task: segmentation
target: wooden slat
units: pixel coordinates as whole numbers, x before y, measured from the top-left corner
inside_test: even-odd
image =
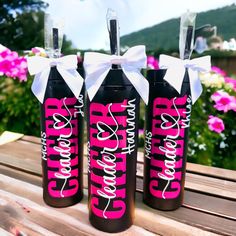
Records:
[[[2,175],[0,175],[0,199],[4,200],[16,210],[17,209],[17,214],[21,214],[24,219],[29,220],[38,225],[38,226],[61,235],[101,235],[101,231],[97,230],[89,224],[88,217],[87,203],[86,198],[80,203],[75,206],[66,208],[62,208],[58,209],[47,206],[43,201],[42,196],[42,189],[39,187]],[[125,232],[125,235],[148,235],[152,236],[154,234],[146,230],[141,227],[133,225]],[[118,236],[124,235],[124,234],[124,233],[114,234]],[[113,235],[106,233],[102,232],[102,235]],[[24,191],[22,191],[22,186],[24,186]],[[22,207],[26,208],[27,212],[22,208]]]
[[[183,207],[202,212],[205,212],[206,214],[210,214],[224,218],[228,219],[232,219],[236,221],[236,201],[224,199],[221,198],[198,193],[187,190],[185,190],[184,195],[184,200]],[[136,188],[140,194],[141,192],[142,194],[143,180],[143,179],[138,177],[136,180]]]
[[[200,171],[201,175],[197,174],[196,170],[190,168],[190,173],[187,173],[186,180],[186,186],[184,206],[179,209],[185,209],[184,212],[177,216],[172,212],[166,215],[162,212],[162,216],[171,218],[182,223],[192,224],[193,226],[202,227],[207,230],[209,225],[209,230],[219,233],[221,229],[216,227],[216,232],[213,227],[213,222],[214,218],[219,223],[219,219],[226,220],[226,224],[229,230],[224,234],[229,235],[232,229],[230,220],[236,218],[235,213],[235,202],[226,199],[236,199],[236,184],[232,178],[225,178],[231,181],[224,180],[221,175],[230,170],[219,171],[217,175],[211,174],[207,175]],[[38,138],[38,142],[29,142],[25,140],[20,140],[16,142],[0,146],[0,162],[3,166],[0,165],[0,173],[28,182],[38,185],[40,184],[40,177],[34,176],[35,179],[31,180],[31,174],[41,176],[41,166],[40,141]],[[142,159],[138,158],[138,176],[140,177],[138,183],[140,189],[142,192],[142,178],[143,168]],[[146,229],[154,232],[154,226],[150,225]],[[200,216],[194,218],[192,222],[190,214]],[[211,218],[210,225],[206,220],[206,216]],[[87,177],[85,176],[85,184],[86,186]],[[86,174],[86,161],[84,166]],[[161,230],[159,233],[162,234]]]
[[[220,179],[213,178],[205,176],[201,176],[196,174],[187,173],[186,176],[185,188],[187,189],[204,193],[212,194],[216,196],[223,197],[229,199],[236,199],[236,182],[227,181]],[[25,150],[20,146],[19,148],[19,143],[11,143],[11,149],[12,148],[20,150],[13,154],[15,155],[10,154],[9,149],[5,147],[5,150],[1,150],[0,162],[13,168],[17,167],[18,168],[25,171],[25,172],[34,173],[37,175],[41,175],[41,166],[40,161],[41,163],[40,153],[32,148],[28,148],[29,152],[24,155],[21,153]],[[138,163],[138,171],[137,175],[142,177],[143,171],[143,165]],[[84,163],[86,163],[86,158],[84,158]],[[85,168],[85,173],[87,170],[86,165]],[[7,144],[8,147],[10,144]]]
[[[191,209],[195,209],[202,212],[209,214],[215,215],[236,221],[236,201],[233,201],[216,197],[198,193],[186,190],[185,189],[184,202],[183,207],[186,207]]]
[[[188,162],[187,165],[187,172],[200,174],[202,175],[214,177],[232,181],[236,181],[236,171],[221,168],[206,166],[202,165]],[[41,143],[40,138],[37,137],[24,135],[20,140],[21,141],[23,140],[25,145],[26,142],[27,144],[27,142],[36,144],[41,145]],[[142,150],[140,148],[138,152],[137,159],[138,163],[139,163],[143,164],[144,160],[144,155]],[[84,154],[86,157],[87,153],[87,146],[85,143],[84,148]]]
[[[18,195],[0,190],[0,199],[6,200],[8,203],[8,209],[15,210],[21,213],[23,220],[21,219],[20,221],[28,224],[28,228],[32,230],[39,230],[40,235],[68,235],[72,236],[83,235],[99,235],[102,233],[102,235],[114,235],[112,234],[104,233],[96,229],[91,226],[88,221],[88,215],[80,212],[76,211],[76,216],[72,216],[69,214],[62,213],[62,209],[58,210],[45,206],[40,205],[31,200],[27,198],[19,197]],[[153,233],[149,232],[142,228],[134,225],[125,232],[126,235],[144,235],[153,236]],[[18,202],[23,206],[27,208],[29,212],[26,213],[15,203]],[[124,235],[121,233],[115,235],[119,236]],[[7,217],[6,220],[10,220]],[[15,223],[18,224],[18,221]]]
[[[20,140],[26,141],[32,143],[40,144],[41,141],[39,137],[32,136],[24,135]]]
[[[175,221],[179,221],[185,224],[185,225],[194,226],[198,227],[204,230],[209,231],[216,234],[223,235],[234,235],[236,231],[236,226],[235,221],[222,218],[211,215],[208,215],[204,213],[190,209],[184,208],[182,207],[174,211],[161,211],[155,210],[147,206],[140,201],[140,198],[142,198],[141,194],[137,194],[136,197],[137,201],[136,202],[136,212],[138,213],[138,217],[135,220],[139,221],[141,225],[142,223],[144,228],[154,231],[157,230],[161,235],[165,235],[170,234],[171,230],[170,230],[173,226],[169,220],[165,223],[165,227],[158,228],[159,216],[163,216]],[[210,235],[208,232],[202,235]],[[201,233],[197,234],[197,233],[193,235],[201,235]],[[150,219],[146,222],[145,219]]]
[[[29,183],[33,184],[37,186],[42,186],[42,178],[41,176],[37,176],[24,172],[20,170],[14,169],[10,167],[6,166],[4,166],[0,164],[0,173],[7,176],[23,181]]]
[[[186,171],[192,173],[200,174],[206,176],[228,180],[232,181],[236,181],[236,171],[221,168],[206,166],[198,164],[192,163],[187,162],[187,164]],[[139,151],[137,156],[137,160],[139,164],[143,164],[144,160],[144,155],[142,151]]]
[[[236,221],[236,202],[225,199],[215,197],[186,190],[185,189],[184,202],[183,206],[185,207],[212,214],[226,218],[231,219],[235,219]],[[2,166],[0,164],[0,173],[1,173],[7,176],[15,178],[19,180],[33,184],[37,186],[41,186],[42,182],[41,177],[30,175],[32,174],[25,173],[21,171],[12,169],[13,168]],[[137,178],[137,188],[141,193],[142,191],[143,181],[141,178]],[[87,175],[85,174],[83,179],[84,183],[84,188],[87,189]],[[220,205],[221,207],[218,206]]]
[[[227,181],[210,177],[198,175],[196,174],[186,173],[186,177],[185,188],[189,190],[193,190],[199,192],[206,193],[223,198],[232,199],[232,200],[236,200],[236,182]]]
[[[188,163],[187,164],[187,171],[191,173],[199,174],[207,176],[216,177],[214,178],[219,178],[227,180],[234,181],[236,182],[236,171],[224,169],[222,168],[211,167],[198,164]]]
[[[50,232],[41,227],[33,227],[35,226],[30,224],[33,222],[30,222],[23,218],[21,212],[16,209],[20,207],[14,202],[11,202],[7,201],[5,197],[2,197],[0,192],[0,201],[1,201],[0,208],[0,220],[1,226],[4,230],[13,234],[14,235],[31,235],[35,236],[50,235],[54,235],[53,232]],[[2,190],[0,190],[1,193]],[[36,230],[34,229],[37,228]]]
[[[13,142],[0,146],[0,163],[1,163],[14,167],[21,169],[23,169],[28,172],[36,174],[41,175],[41,157],[40,146],[35,144],[29,143],[28,142],[23,144],[19,142]]]
[[[12,201],[16,200],[21,203],[31,211],[28,215],[24,213],[25,217],[35,220],[37,217],[37,223],[47,229],[50,227],[45,222],[41,222],[42,220],[50,216],[56,221],[59,219],[67,217],[66,223],[80,229],[83,232],[88,232],[96,235],[101,234],[101,232],[93,228],[88,229],[85,227],[91,227],[88,222],[87,198],[87,194],[85,191],[85,197],[82,202],[71,207],[58,209],[54,209],[45,205],[42,199],[41,192],[42,191],[39,187],[26,183],[1,175],[0,178],[0,188],[5,191],[4,196],[8,196]],[[160,216],[156,211],[146,207],[141,200],[141,194],[139,194],[137,198],[136,205],[137,205],[136,212],[135,225],[123,233],[115,235],[153,235],[152,232],[163,235],[173,235],[206,235],[206,232],[196,227],[194,227],[184,223],[178,222],[178,217],[181,217],[182,212],[174,215],[177,220],[170,220],[167,211],[165,216]],[[24,193],[21,189],[22,183],[25,186]],[[77,224],[77,219],[83,226]],[[193,211],[188,214],[195,214],[195,212]],[[208,232],[207,235],[215,235]],[[102,233],[103,236],[109,234]],[[182,210],[186,212],[186,208]],[[217,222],[218,217],[215,217]],[[45,216],[41,214],[47,214]],[[1,190],[0,195],[1,197]]]
[[[236,182],[228,181],[220,179],[217,179],[212,177],[204,176],[196,174],[189,173],[187,172],[186,174],[185,189],[214,195],[219,197],[236,200]],[[137,166],[137,176],[141,178],[142,178],[143,174],[143,164],[138,163]]]
[[[17,143],[10,143],[0,147],[1,154],[0,157],[0,163],[10,166],[13,168],[18,168],[23,171],[41,176],[41,160],[40,156],[41,156],[39,149],[38,151],[39,146],[29,145],[24,145]],[[236,199],[236,183],[231,181],[225,181],[223,180],[195,174],[187,173],[186,178],[185,188],[189,190],[194,191],[205,193],[212,194],[216,196],[222,197],[230,199]],[[143,165],[138,163],[137,168],[137,175],[142,177],[143,173]],[[86,162],[87,158],[84,158],[84,170],[86,174],[87,169]],[[13,155],[11,150],[16,150]]]

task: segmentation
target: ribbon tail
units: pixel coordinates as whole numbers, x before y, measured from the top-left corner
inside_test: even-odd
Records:
[[[132,83],[136,90],[139,94],[143,100],[146,105],[148,104],[149,94],[149,84],[145,77],[137,70],[136,71],[132,68],[133,69],[123,68],[122,68],[124,73],[131,83]]]
[[[190,85],[192,101],[192,104],[194,104],[200,96],[203,90],[202,87],[198,74],[198,72],[196,71],[191,70],[193,69],[189,69],[188,72],[189,73]]]
[[[59,66],[57,66],[57,69],[59,73],[60,73],[62,77],[65,81],[68,86],[71,90],[75,97],[78,99],[79,96],[81,92],[83,85],[84,80],[83,79],[80,75],[76,70],[77,69],[65,69]]]
[[[176,67],[171,67],[167,69],[166,73],[163,79],[168,82],[171,86],[175,88],[178,93],[180,94],[181,92],[182,85],[185,73],[185,67],[183,66],[174,66]]]
[[[88,95],[90,101],[92,101],[92,100],[96,94],[106,77],[110,70],[111,66],[109,66],[105,68],[103,67],[96,71],[95,69],[94,73],[88,74],[87,74],[85,82],[86,87]]]
[[[33,93],[37,98],[40,102],[42,104],[44,100],[47,84],[50,71],[50,67],[47,68],[41,72],[35,75],[31,88],[31,89]]]

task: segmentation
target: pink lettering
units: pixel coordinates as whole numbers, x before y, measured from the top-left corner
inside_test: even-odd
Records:
[[[127,126],[127,117],[126,112],[128,103],[125,99],[122,103],[112,103],[105,105],[98,103],[90,103],[90,118],[89,125],[90,141],[89,139],[90,146],[89,150],[90,162],[90,179],[91,209],[94,214],[102,218],[109,219],[118,219],[122,217],[126,209],[126,205],[124,200],[126,197],[126,190],[124,186],[126,182],[126,162],[127,154],[120,151],[127,147],[127,134],[126,130]]]
[[[182,172],[176,169],[182,169],[183,165],[184,145],[185,128],[189,126],[191,107],[191,97],[184,96],[179,98],[175,97],[170,99],[166,98],[156,98],[154,101],[153,111],[152,130],[151,129],[152,135],[151,150],[152,156],[150,164],[151,166],[150,176],[151,180],[149,186],[150,193],[157,198],[172,199],[178,197],[181,190]],[[160,181],[166,184],[164,188],[160,190]],[[156,168],[160,170],[158,172]]]
[[[45,122],[47,138],[46,140],[47,152],[47,164],[48,168],[47,177],[49,181],[48,186],[48,190],[49,194],[53,197],[59,198],[66,197],[70,197],[76,194],[78,190],[79,186],[78,177],[79,176],[78,169],[78,126],[78,121],[75,116],[76,112],[75,106],[78,100],[74,97],[75,98],[61,98],[63,99],[50,98],[46,99],[45,104],[45,110],[46,122]]]

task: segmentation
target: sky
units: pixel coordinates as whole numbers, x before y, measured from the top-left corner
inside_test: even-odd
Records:
[[[169,19],[179,17],[188,10],[195,12],[205,11],[236,3],[236,0],[43,0],[50,4],[46,12],[51,14],[54,19],[63,19],[64,23],[64,31],[68,39],[69,39],[73,42],[73,46],[79,49],[109,49],[109,38],[107,29],[106,18],[107,9],[111,8],[116,11],[119,20],[120,30],[120,35],[122,36],[157,24]]]

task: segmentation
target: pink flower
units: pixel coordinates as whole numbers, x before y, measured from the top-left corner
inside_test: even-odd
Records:
[[[44,48],[39,47],[35,47],[31,49],[31,53],[34,55],[45,57],[47,56]]]
[[[225,128],[223,121],[223,120],[217,117],[211,115],[208,120],[207,123],[210,130],[215,132],[217,133],[221,133]]]
[[[158,60],[153,56],[147,56],[147,67],[148,67],[152,69],[159,69]]]
[[[4,61],[0,61],[0,70],[3,74],[7,74],[5,75],[10,76],[12,67],[12,62],[8,60],[2,60]]]
[[[7,48],[3,48],[5,49],[0,52],[0,75],[4,75],[8,77],[15,78],[13,79],[17,78],[21,81],[26,81],[27,79],[27,63],[25,58],[24,57],[20,57],[17,52],[12,51]]]
[[[144,129],[139,129],[139,135],[144,135]]]
[[[4,60],[8,60],[12,61],[18,57],[18,53],[13,51],[13,52],[8,49],[6,49],[1,52],[0,53],[0,61]]]
[[[221,76],[225,77],[226,76],[226,72],[218,67],[214,66],[212,66],[211,69],[211,71],[221,75]]]
[[[40,49],[36,47],[32,48],[31,50],[33,54],[37,54],[40,53]]]
[[[221,91],[216,91],[211,97],[211,99],[216,103],[213,107],[220,111],[224,111],[224,113],[230,111],[228,110],[232,110],[236,111],[236,98],[234,96],[230,96],[227,92]]]
[[[226,77],[224,78],[226,83],[231,84],[233,86],[233,90],[236,91],[236,79],[230,78],[231,77]]]

